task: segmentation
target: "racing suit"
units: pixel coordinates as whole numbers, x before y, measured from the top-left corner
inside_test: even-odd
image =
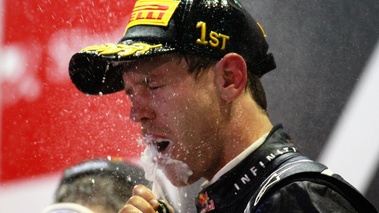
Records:
[[[196,202],[197,212],[226,212],[230,213],[247,212],[359,212],[355,206],[363,206],[364,212],[377,212],[373,206],[360,194],[350,185],[337,175],[337,178],[346,184],[350,190],[354,190],[364,200],[353,207],[351,200],[346,197],[342,191],[329,182],[316,177],[324,177],[332,175],[325,165],[316,163],[299,153],[292,142],[290,138],[283,130],[281,125],[276,125],[268,135],[263,144],[250,154],[236,166],[222,176],[215,182],[208,186],[199,193]],[[295,165],[303,166],[302,170],[307,172],[307,168],[302,165],[317,164],[322,168],[319,173],[310,173],[312,175],[308,178],[299,178],[293,181],[288,181],[278,187],[274,190],[266,190],[270,182],[266,179],[272,179],[274,175],[277,181],[281,179],[277,174],[281,174],[281,170],[283,175]]]

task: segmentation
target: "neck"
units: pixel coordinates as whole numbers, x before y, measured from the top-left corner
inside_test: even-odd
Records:
[[[229,162],[260,138],[262,136],[267,133],[271,130],[273,126],[270,121],[266,113],[250,98],[237,100],[230,105],[229,116],[224,125],[219,138],[220,144],[223,148],[219,159],[218,164],[215,169],[206,179],[210,180],[215,174]]]

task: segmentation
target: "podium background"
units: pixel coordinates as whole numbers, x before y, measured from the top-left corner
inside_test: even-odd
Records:
[[[51,202],[51,197],[63,168],[86,159],[96,157],[122,157],[127,161],[136,162],[142,149],[137,143],[139,128],[128,119],[130,104],[122,92],[113,95],[100,97],[87,96],[78,92],[69,80],[67,68],[71,55],[85,46],[120,40],[135,1],[70,0],[64,1],[40,1],[0,0],[0,115],[1,119],[0,158],[0,209],[5,212],[38,212]],[[269,104],[269,113],[274,123],[282,123],[301,150],[312,158],[324,162],[351,182],[360,190],[379,208],[379,139],[375,136],[379,115],[375,107],[379,106],[378,64],[379,58],[379,4],[377,0],[346,1],[291,1],[287,0],[259,1],[241,1],[265,29],[270,48],[276,59],[278,68],[262,78]]]

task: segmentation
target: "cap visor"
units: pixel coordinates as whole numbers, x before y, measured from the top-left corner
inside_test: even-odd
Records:
[[[69,64],[69,75],[72,81],[79,90],[85,94],[98,95],[108,94],[120,91],[124,88],[120,67],[114,65],[110,62],[134,60],[142,58],[154,56],[175,51],[175,48],[161,44],[150,44],[139,42],[128,44],[124,43],[114,44],[110,43],[101,45],[91,46],[84,48],[80,52],[73,55]]]

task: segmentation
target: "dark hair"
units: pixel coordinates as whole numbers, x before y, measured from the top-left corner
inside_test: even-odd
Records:
[[[112,213],[116,213],[124,206],[126,202],[132,195],[132,190],[135,185],[140,183],[145,185],[149,185],[148,181],[144,178],[144,173],[142,169],[126,163],[118,161],[116,162],[107,160],[97,159],[84,162],[76,165],[70,168],[66,169],[59,185],[55,193],[54,203],[68,202],[80,204],[87,207],[102,207],[107,212]]]
[[[249,89],[253,99],[264,111],[267,111],[267,101],[264,89],[261,82],[259,77],[249,70],[252,69],[248,67],[248,81],[245,89]],[[195,73],[197,77],[201,71],[214,65],[217,63],[217,60],[206,57],[202,57],[190,54],[183,54],[183,56],[187,63],[189,67],[189,72],[191,73]]]

